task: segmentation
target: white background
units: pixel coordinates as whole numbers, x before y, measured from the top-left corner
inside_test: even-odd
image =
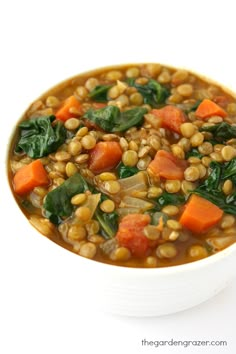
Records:
[[[45,270],[44,261],[45,254],[32,254],[31,238],[25,235],[26,220],[22,224],[22,216],[13,209],[5,192],[4,151],[12,125],[32,101],[51,86],[62,80],[85,70],[117,63],[138,62],[160,62],[189,68],[213,78],[236,90],[235,12],[232,1],[182,1],[155,1],[149,0],[137,1],[108,1],[103,0],[95,1],[86,0],[82,1],[43,1],[15,1],[10,0],[0,2],[0,118],[1,168],[0,183],[1,187],[0,200],[1,219],[0,264],[0,353],[7,354],[66,353],[70,354],[99,352],[105,354],[138,353],[233,353],[236,349],[235,323],[236,307],[236,281],[216,297],[193,309],[181,313],[160,318],[145,319],[116,317],[98,311],[79,294],[71,292],[67,283],[61,285],[59,271],[51,260],[51,268]],[[228,347],[191,347],[187,348],[173,347],[142,347],[140,341],[145,338],[151,340],[228,340]],[[78,277],[74,282],[79,282],[80,273],[78,268]],[[62,263],[65,250],[61,250]],[[96,293],[93,300],[96,306]]]

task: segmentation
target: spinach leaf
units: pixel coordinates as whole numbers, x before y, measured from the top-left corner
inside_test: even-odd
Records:
[[[121,132],[125,131],[134,126],[139,126],[143,123],[144,117],[143,119],[144,115],[148,112],[146,108],[137,107],[132,109],[120,113],[120,114],[119,118],[115,121],[115,125],[113,129],[111,130],[114,132]]]
[[[89,185],[79,173],[75,173],[74,175],[70,177],[62,184],[58,187],[51,191],[46,195],[45,200],[43,205],[45,217],[49,219],[52,223],[56,224],[60,224],[63,220],[63,218],[68,217],[73,213],[74,207],[71,203],[71,198],[76,194],[86,192],[84,191],[89,190],[93,193],[99,192],[93,186]],[[109,214],[104,212],[97,208],[94,215],[98,221],[102,230],[102,234],[106,239],[114,237],[117,231],[118,227],[118,215],[115,211]],[[109,198],[105,194],[101,193],[101,202]]]
[[[118,172],[119,178],[126,178],[131,176],[139,172],[139,169],[136,167],[125,166],[122,162],[121,162],[118,167]]]
[[[236,180],[236,158],[229,161],[231,162],[221,164],[214,161],[210,163],[211,172],[207,179],[199,186],[192,192],[199,195],[215,204],[225,212],[231,214],[236,215],[236,192],[233,193],[227,196],[222,192],[222,188],[223,184],[226,179],[231,179],[235,184]]]
[[[185,202],[185,198],[182,194],[164,192],[155,200],[156,202],[155,209],[156,211],[160,211],[164,206],[169,205],[177,205],[182,204]]]
[[[230,214],[236,215],[236,192],[232,193],[232,194],[227,196],[225,201],[226,203],[227,208],[227,212]]]
[[[163,192],[162,195],[155,199],[155,204],[153,208],[144,213],[150,215],[151,219],[151,224],[154,225],[159,225],[157,224],[159,223],[161,216],[165,225],[168,218],[168,217],[165,213],[161,212],[162,208],[167,205],[177,205],[182,204],[185,202],[185,198],[183,195],[179,194],[172,194],[167,192]]]
[[[39,158],[47,155],[57,150],[58,147],[63,144],[66,138],[66,130],[62,122],[58,121],[53,127],[51,123],[55,120],[55,115],[45,116],[24,121],[19,124],[20,132],[20,138],[16,146],[15,151],[20,152],[24,151],[29,157],[34,158]]]
[[[216,124],[212,126],[204,127],[200,128],[200,131],[204,131],[212,133],[213,135],[214,140],[215,140],[219,143],[223,143],[232,138],[236,138],[236,126],[228,124],[229,123],[223,122],[222,123]]]
[[[147,113],[147,109],[139,107],[135,108],[122,112],[120,111],[118,107],[114,106],[107,106],[98,110],[90,109],[84,114],[84,118],[85,118],[91,121],[107,132],[121,132],[125,131],[134,126],[142,125],[143,121],[143,116]]]
[[[190,157],[196,157],[201,159],[203,156],[198,150],[199,149],[193,148],[191,150],[186,153],[186,159],[188,159]]]
[[[106,107],[99,109],[89,109],[84,115],[84,117],[94,123],[105,131],[107,132],[111,132],[114,126],[115,121],[117,120],[120,115],[120,111],[118,107],[114,106],[106,106]]]
[[[114,237],[118,229],[118,215],[115,211],[111,213],[107,213],[103,212],[98,208],[97,209],[95,212],[95,216],[100,225],[103,237],[107,239]]]
[[[216,139],[215,141],[212,137],[212,139],[209,139],[208,142],[210,142],[213,146],[217,144],[219,144],[219,143]]]
[[[226,197],[225,196],[222,192],[219,191],[209,192],[203,190],[197,189],[192,192],[208,200],[219,207],[221,209],[226,213],[236,215],[236,193],[230,195]]]
[[[170,93],[168,89],[160,84],[155,80],[151,79],[148,80],[147,84],[144,85],[138,84],[134,81],[136,80],[132,78],[127,80],[129,86],[135,87],[139,93],[143,96],[144,102],[145,104],[149,104],[153,107],[157,107],[162,104],[166,102],[164,101],[169,97]]]
[[[233,159],[227,163],[225,163],[224,176],[223,175],[224,179],[224,180],[229,179],[231,179],[235,185],[236,183],[236,158],[235,158]]]
[[[114,237],[118,229],[118,219],[119,217],[116,211],[115,211],[111,213],[106,213],[102,211],[99,207],[100,204],[105,200],[109,199],[109,197],[105,194],[98,190],[94,187],[94,186],[90,185],[88,187],[91,193],[95,194],[100,192],[101,196],[100,201],[96,210],[94,214],[94,216],[97,220],[99,223],[101,231],[101,235],[106,239],[108,239]]]
[[[211,172],[207,179],[203,182],[204,183],[197,188],[201,189],[206,190],[210,192],[213,191],[211,192],[218,190],[222,176],[222,167],[218,162],[214,161],[212,161],[210,165],[211,171]]]
[[[107,94],[109,90],[112,86],[113,85],[98,85],[90,92],[88,96],[92,99],[96,101],[97,102],[106,102],[108,101],[107,96]]]
[[[63,183],[59,186],[48,193],[45,198],[43,206],[45,214],[45,217],[55,224],[60,224],[63,217],[67,217],[71,215],[73,211],[74,207],[71,203],[71,198],[76,194],[84,192],[89,189],[87,183],[84,179],[79,173],[76,173],[70,177]]]

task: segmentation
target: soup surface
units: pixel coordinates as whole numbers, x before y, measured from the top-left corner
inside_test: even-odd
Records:
[[[31,105],[16,128],[9,153],[9,180],[16,200],[25,215],[36,229],[53,241],[81,256],[107,263],[131,267],[160,267],[188,263],[211,255],[236,242],[236,226],[235,222],[236,208],[236,99],[220,87],[185,70],[172,68],[157,64],[137,64],[105,68],[79,75],[55,87]]]

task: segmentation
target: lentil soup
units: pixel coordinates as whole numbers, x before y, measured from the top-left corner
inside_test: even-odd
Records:
[[[79,75],[53,88],[31,105],[16,128],[9,152],[9,181],[16,200],[22,211],[36,229],[51,240],[80,256],[115,265],[144,268],[169,266],[188,263],[207,257],[227,247],[236,241],[236,189],[236,99],[220,87],[186,70],[167,67],[159,64],[136,64],[105,68]]]

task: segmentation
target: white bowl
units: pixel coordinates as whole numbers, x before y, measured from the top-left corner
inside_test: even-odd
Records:
[[[236,258],[236,243],[222,251],[205,259],[183,265],[162,268],[148,269],[120,267],[101,263],[81,257],[61,247],[44,237],[31,226],[19,208],[13,196],[8,183],[6,169],[3,188],[4,196],[8,202],[9,208],[14,215],[19,230],[18,241],[20,236],[21,250],[25,249],[33,255],[31,267],[36,269],[43,274],[43,277],[51,277],[53,273],[49,271],[52,266],[57,269],[58,284],[65,284],[68,293],[73,294],[73,298],[84,298],[89,304],[108,312],[120,315],[131,316],[158,316],[177,312],[190,308],[203,302],[218,293],[229,284],[235,274]],[[15,126],[17,122],[10,122]],[[8,148],[5,153],[7,159]],[[10,135],[6,140],[10,141]]]
[[[33,255],[30,259],[33,272],[37,272],[43,278],[50,283],[54,281],[54,294],[50,294],[50,298],[61,296],[61,300],[65,302],[65,297],[77,299],[86,306],[98,308],[103,311],[119,315],[140,317],[147,316],[159,316],[178,312],[190,308],[203,302],[217,294],[228,285],[235,275],[236,257],[236,243],[222,251],[205,259],[183,265],[161,268],[149,269],[120,267],[101,263],[81,257],[61,247],[44,237],[30,225],[18,207],[9,190],[8,200],[12,202],[11,209],[12,214],[21,213],[17,218],[20,230],[18,237],[22,239],[21,243],[22,247]],[[49,271],[53,267],[56,273]]]

